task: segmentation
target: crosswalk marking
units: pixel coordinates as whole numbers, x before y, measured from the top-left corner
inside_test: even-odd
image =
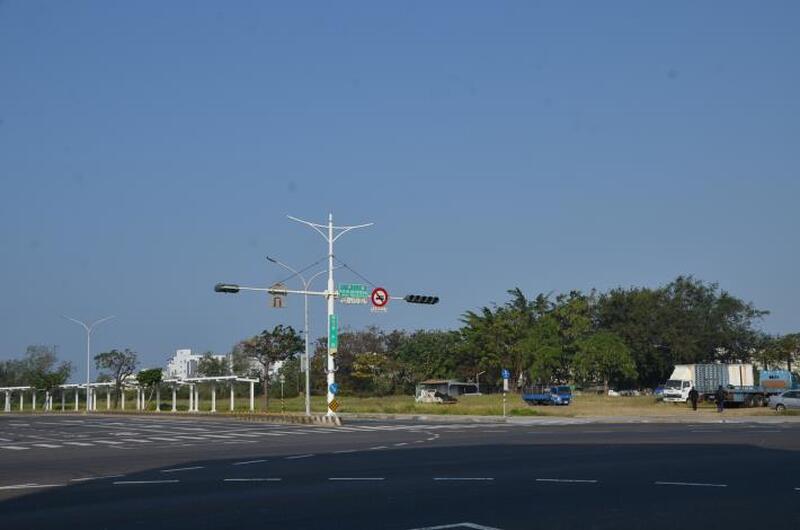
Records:
[[[37,444],[33,444],[31,445],[35,447],[48,448],[59,448],[63,447],[62,445],[48,444],[43,443],[39,443]]]
[[[26,450],[30,449],[28,447],[16,446],[0,446],[0,448],[10,450]]]

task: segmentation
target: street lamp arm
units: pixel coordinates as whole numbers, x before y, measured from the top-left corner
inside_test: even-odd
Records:
[[[89,327],[90,330],[101,323],[115,318],[114,314],[109,316],[105,317],[95,321],[90,324]]]
[[[341,230],[333,239],[334,243],[340,237],[346,233],[352,230],[356,229],[369,227],[374,225],[374,223],[367,223],[365,224],[358,225],[343,227],[335,227],[333,228]]]
[[[88,332],[89,332],[89,326],[82,321],[63,315],[62,314],[62,318],[73,322],[81,326]]]
[[[305,224],[311,227],[316,231],[327,241],[329,241],[329,239],[325,232],[320,229],[328,227],[325,225],[321,225],[308,221],[288,215],[287,216],[289,219],[300,223]]]

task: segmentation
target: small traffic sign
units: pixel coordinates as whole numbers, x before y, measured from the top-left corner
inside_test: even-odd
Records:
[[[339,385],[335,383],[331,383],[333,384],[329,385],[329,389],[330,393],[335,395],[337,394],[339,389]]]
[[[387,290],[381,287],[373,289],[371,297],[372,304],[376,307],[383,307],[387,304],[389,300],[389,296]]]
[[[334,412],[336,412],[340,407],[340,403],[335,399],[333,399],[328,405],[329,409]]]
[[[504,380],[508,380],[510,377],[510,371],[507,369],[502,369],[501,374],[501,375]]]

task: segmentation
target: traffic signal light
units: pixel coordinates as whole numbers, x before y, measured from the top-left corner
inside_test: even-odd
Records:
[[[428,304],[435,304],[439,302],[439,297],[434,296],[416,295],[406,295],[403,300],[409,303]]]
[[[234,284],[227,284],[219,283],[214,286],[214,291],[220,293],[238,293],[240,290],[239,286]]]

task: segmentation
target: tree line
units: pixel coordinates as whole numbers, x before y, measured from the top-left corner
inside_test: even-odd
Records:
[[[422,380],[437,378],[480,382],[482,390],[494,390],[502,384],[500,373],[504,367],[512,372],[512,388],[519,389],[531,383],[570,383],[601,388],[647,388],[665,382],[675,364],[715,362],[757,362],[763,366],[791,368],[800,356],[800,332],[775,337],[760,330],[757,323],[769,313],[722,290],[716,283],[707,283],[689,276],[681,276],[658,288],[618,288],[603,292],[540,293],[530,298],[519,288],[508,290],[508,301],[467,311],[460,317],[461,327],[451,330],[384,331],[376,327],[340,332],[336,358],[337,380],[343,393],[358,395],[408,394]],[[267,401],[273,378],[265,376],[276,366],[295,392],[301,387],[299,355],[304,347],[299,333],[290,326],[279,325],[236,343],[227,359],[215,359],[210,352],[202,357],[197,372],[209,376],[234,374],[259,378],[259,391]],[[0,386],[36,382],[41,389],[67,380],[71,367],[68,363],[56,364],[55,353],[43,347],[31,347],[23,360],[0,362]],[[95,356],[97,367],[106,371],[102,376],[118,384],[136,371],[136,352],[113,350]],[[311,364],[313,393],[325,393],[327,336],[316,339]],[[150,389],[160,381],[156,371],[144,375]]]

